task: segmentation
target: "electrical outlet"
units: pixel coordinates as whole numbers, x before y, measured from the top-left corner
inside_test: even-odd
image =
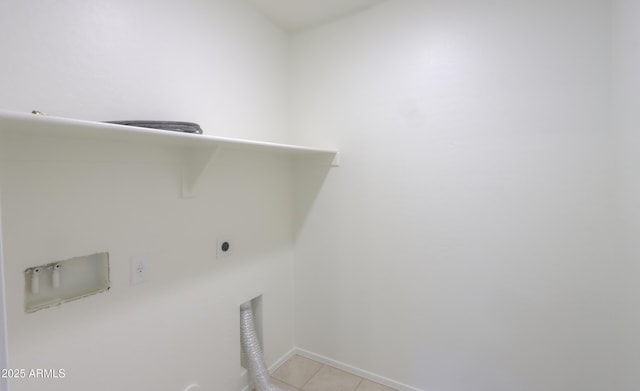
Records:
[[[230,237],[219,237],[217,240],[217,250],[216,254],[217,258],[227,257],[233,255],[233,242]]]
[[[131,285],[136,285],[146,281],[149,279],[149,261],[147,256],[143,255],[139,255],[137,256],[132,256],[130,260],[131,281]]]

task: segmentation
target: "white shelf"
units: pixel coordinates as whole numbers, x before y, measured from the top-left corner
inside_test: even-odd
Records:
[[[325,158],[331,162],[332,167],[338,166],[338,152],[333,150],[294,145],[203,135],[176,132],[97,122],[4,111],[0,111],[0,135],[18,135],[40,137],[50,137],[72,139],[82,139],[130,142],[139,142],[148,145],[162,145],[182,148],[185,152],[185,165],[182,178],[183,186],[182,192],[185,197],[192,196],[195,188],[201,175],[212,162],[219,150],[234,150],[255,151],[290,156],[313,156]]]

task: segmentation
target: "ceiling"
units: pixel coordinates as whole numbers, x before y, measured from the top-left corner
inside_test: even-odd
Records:
[[[386,0],[248,0],[278,26],[289,32],[297,32],[311,28],[361,11]]]

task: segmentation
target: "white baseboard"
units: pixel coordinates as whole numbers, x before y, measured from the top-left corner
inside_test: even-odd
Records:
[[[272,373],[283,364],[293,356],[293,355],[298,354],[299,349],[295,347],[290,350],[290,351],[286,353],[273,363],[268,369],[270,373]]]
[[[371,381],[377,383],[393,388],[399,391],[423,391],[423,390],[395,381],[347,364],[341,362],[300,348],[295,347],[286,353],[268,367],[270,373],[272,373],[290,358],[296,354],[336,368],[350,373]],[[245,369],[241,375],[242,378],[241,382],[244,386],[241,391],[249,391],[248,380],[248,375]]]
[[[392,380],[364,370],[341,362],[300,348],[296,348],[294,353],[299,355],[322,363],[342,370],[379,384],[381,384],[395,389],[399,391],[424,391],[417,388]]]

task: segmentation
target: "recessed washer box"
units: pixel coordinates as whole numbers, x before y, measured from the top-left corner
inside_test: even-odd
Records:
[[[66,302],[86,297],[98,293],[107,291],[110,287],[109,270],[109,255],[106,251],[90,255],[52,262],[47,264],[27,268],[24,273],[25,277],[25,311],[29,313]]]

